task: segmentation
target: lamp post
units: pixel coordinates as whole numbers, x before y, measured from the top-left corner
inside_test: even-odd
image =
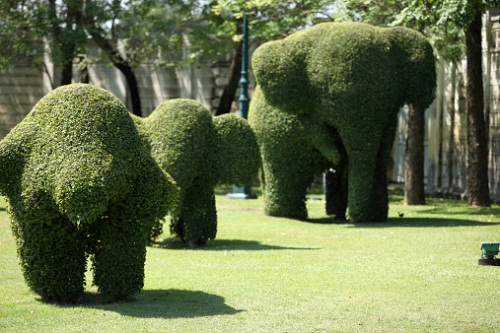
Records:
[[[246,13],[244,11],[243,16],[243,29],[242,52],[242,63],[240,85],[239,108],[240,116],[245,119],[249,118],[248,117],[249,102],[248,89],[249,80],[248,79],[248,21]],[[255,199],[256,195],[252,194],[251,189],[251,185],[246,185],[244,186],[233,186],[233,192],[227,195],[228,198],[233,199]]]
[[[242,63],[240,85],[240,89],[239,106],[240,116],[247,120],[248,116],[249,99],[248,94],[248,41],[248,22],[246,13],[244,13],[243,18],[243,30],[242,53]]]

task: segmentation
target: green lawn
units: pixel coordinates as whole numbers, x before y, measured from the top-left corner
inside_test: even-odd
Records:
[[[0,199],[0,332],[229,332],[299,332],[500,332],[500,267],[477,266],[482,241],[500,241],[500,208],[472,209],[461,203],[431,199],[428,206],[403,207],[399,191],[392,191],[389,222],[380,224],[332,224],[324,214],[324,203],[320,194],[312,194],[314,200],[307,201],[312,222],[304,222],[264,216],[262,200],[227,200],[220,189],[218,197],[219,229],[217,239],[203,249],[187,250],[170,238],[148,249],[145,288],[134,303],[101,304],[92,293],[92,286],[86,303],[76,306],[59,306],[43,303],[26,287],[21,274],[4,202]],[[398,212],[405,214],[399,219]]]

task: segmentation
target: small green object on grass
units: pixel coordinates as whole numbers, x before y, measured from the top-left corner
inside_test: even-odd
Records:
[[[481,244],[482,256],[484,258],[489,259],[493,259],[499,253],[499,249],[500,243],[496,242],[484,242]]]

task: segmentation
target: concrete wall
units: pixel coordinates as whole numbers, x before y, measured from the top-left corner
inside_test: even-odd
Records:
[[[143,116],[147,116],[164,100],[176,98],[187,98],[196,99],[213,111],[218,105],[220,96],[226,81],[229,66],[229,62],[220,62],[214,65],[208,64],[200,67],[192,65],[179,69],[157,69],[154,64],[146,64],[140,67],[136,72],[140,92],[142,111]],[[10,130],[14,126],[23,119],[40,98],[56,87],[59,79],[58,69],[46,62],[43,68],[35,68],[27,64],[19,64],[10,69],[0,71],[0,139],[4,137]],[[101,64],[94,64],[88,67],[89,83],[103,88],[111,92],[123,101],[130,110],[131,104],[126,82],[122,74],[112,66]],[[76,63],[73,74],[74,82],[79,82],[81,74]]]
[[[36,103],[41,98],[47,93],[43,78],[43,71],[30,67],[25,64],[22,64],[15,68],[8,69],[0,72],[0,139],[4,137],[16,124],[20,122]]]

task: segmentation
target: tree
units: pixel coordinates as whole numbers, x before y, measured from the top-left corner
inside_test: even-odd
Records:
[[[489,207],[491,204],[489,196],[487,143],[483,99],[481,41],[481,33],[482,15],[488,8],[500,5],[500,1],[496,0],[483,1],[479,0],[462,0],[456,1],[446,0],[438,2],[430,0],[407,0],[407,7],[402,15],[406,16],[406,21],[413,22],[417,24],[435,29],[442,29],[446,22],[451,21],[465,33],[465,40],[467,60],[467,101],[466,106],[468,123],[467,134],[467,188],[469,206],[482,206]]]
[[[203,19],[202,14],[206,12],[209,5],[203,1],[195,0],[147,0],[143,1],[133,0],[88,0],[86,8],[86,21],[88,31],[97,46],[101,49],[108,59],[124,76],[127,82],[132,104],[132,113],[141,116],[141,100],[135,70],[146,61],[154,62],[158,68],[164,67],[168,68],[182,66],[189,63],[201,63],[205,55],[220,49],[223,44],[216,42],[218,38]],[[214,42],[212,46],[207,42],[210,38]]]
[[[61,78],[60,85],[70,84],[72,81],[73,61],[79,51],[85,46],[86,38],[84,30],[82,18],[83,0],[67,0],[60,2],[53,0],[48,0],[48,9],[47,13],[52,32],[52,41],[51,45],[52,57],[61,67]]]
[[[231,57],[231,63],[227,82],[221,97],[221,101],[215,113],[217,115],[230,112],[241,76],[242,40],[242,30],[241,19],[244,11],[248,17],[251,39],[258,44],[262,42],[279,38],[283,38],[293,32],[306,27],[312,23],[315,18],[327,16],[330,1],[321,0],[310,0],[306,1],[290,0],[285,1],[269,0],[254,0],[250,1],[236,0],[220,0],[211,2],[211,11],[207,18],[213,22],[213,27],[217,29],[224,27],[223,31],[227,34],[227,40],[232,40],[233,49]]]
[[[232,105],[235,98],[236,92],[241,78],[242,62],[242,40],[240,39],[233,43],[233,48],[231,56],[231,61],[228,78],[222,94],[220,100],[220,102],[215,112],[215,115],[219,115],[229,113],[231,112]],[[235,33],[238,35],[242,35],[242,23],[240,19],[236,23],[236,29]]]
[[[424,137],[425,125],[424,116],[425,110],[413,105],[409,105],[408,126],[404,166],[405,191],[405,204],[410,205],[425,205],[424,169]],[[338,10],[334,18],[341,21],[361,21],[380,26],[385,26],[394,25],[397,20],[399,13],[404,10],[405,2],[393,0],[386,1],[368,0],[348,0],[346,1],[337,1]]]
[[[41,62],[41,57],[36,54],[42,54],[43,48],[39,42],[37,37],[31,28],[32,17],[33,13],[27,7],[22,5],[16,0],[6,0],[0,2],[0,28],[0,42],[2,46],[0,49],[0,69],[8,67],[12,65],[14,59],[28,59],[32,62]]]
[[[136,77],[130,60],[126,56],[122,56],[118,48],[118,39],[114,34],[115,20],[118,20],[119,16],[123,11],[121,1],[113,1],[107,9],[108,4],[95,1],[90,1],[86,8],[85,15],[86,28],[92,39],[100,49],[104,52],[115,67],[123,74],[126,81],[130,95],[132,107],[132,113],[138,116],[142,116],[140,95]],[[111,35],[109,39],[105,27],[109,20],[111,20]]]
[[[334,21],[357,21],[369,23],[376,26],[383,26],[383,27],[391,25],[395,21],[396,17],[404,8],[404,2],[397,0],[388,0],[384,1],[372,0],[337,0],[335,3],[336,10],[333,16]]]
[[[467,98],[466,105],[468,125],[467,130],[467,159],[468,163],[467,172],[467,186],[468,202],[470,206],[480,206],[489,207],[491,204],[489,195],[488,172],[488,155],[487,151],[488,139],[486,136],[484,113],[484,93],[482,77],[482,50],[481,43],[482,11],[477,9],[472,20],[468,25],[466,29],[467,79],[466,90],[467,88]]]
[[[6,67],[12,64],[13,60],[20,56],[26,58],[35,65],[43,63],[43,40],[47,43],[51,61],[61,69],[59,83],[52,81],[52,87],[71,83],[73,61],[77,54],[84,49],[86,40],[82,19],[83,0],[44,0],[40,1],[28,0],[5,0],[0,5],[0,16],[2,20],[2,26],[0,30],[0,40],[3,46],[0,52],[0,66]]]
[[[2,23],[0,30],[0,40],[4,46],[0,52],[0,66],[5,67],[11,65],[13,58],[26,57],[35,64],[43,63],[44,47],[43,42],[47,42],[51,61],[61,69],[60,82],[51,84],[54,88],[58,85],[71,83],[73,63],[78,54],[85,53],[88,34],[111,63],[123,74],[127,82],[132,102],[132,112],[141,115],[141,104],[138,86],[134,71],[139,65],[147,60],[154,60],[161,66],[171,66],[199,60],[188,49],[184,36],[203,34],[205,30],[196,25],[204,24],[198,16],[202,2],[195,0],[77,0],[5,0],[0,3],[0,16]]]
[[[409,104],[407,137],[404,164],[404,179],[405,183],[404,192],[404,205],[425,205],[424,166],[424,142],[425,120],[425,110]]]

